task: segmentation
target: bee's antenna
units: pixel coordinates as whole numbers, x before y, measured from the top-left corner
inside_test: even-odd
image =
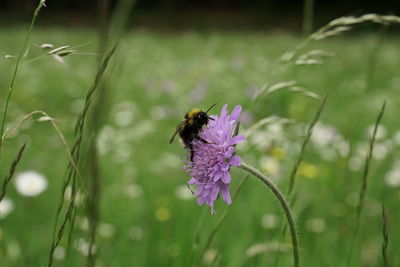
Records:
[[[216,103],[212,105],[206,112],[206,114],[216,105],[218,104]]]

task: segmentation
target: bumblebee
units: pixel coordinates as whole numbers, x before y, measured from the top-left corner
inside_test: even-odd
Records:
[[[195,139],[203,142],[208,144],[208,142],[199,136],[203,128],[208,124],[209,120],[213,120],[213,118],[209,117],[207,113],[217,104],[213,104],[205,113],[203,110],[196,108],[192,109],[185,114],[184,120],[180,123],[178,125],[175,132],[171,138],[169,143],[171,144],[178,133],[185,148],[189,150],[190,154],[190,160],[193,161],[194,154],[192,141]]]

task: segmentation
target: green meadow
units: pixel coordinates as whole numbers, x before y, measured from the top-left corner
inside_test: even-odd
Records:
[[[216,214],[211,215],[209,206],[199,206],[186,184],[190,178],[184,169],[186,153],[177,140],[169,145],[169,139],[186,112],[193,107],[205,109],[217,102],[211,113],[218,114],[225,103],[231,111],[236,104],[243,107],[240,130],[247,140],[238,146],[236,152],[243,160],[259,169],[271,179],[287,197],[291,205],[298,233],[301,266],[384,266],[382,253],[383,239],[382,203],[386,211],[388,245],[385,251],[389,266],[400,266],[399,248],[400,242],[398,203],[400,199],[400,128],[399,124],[400,96],[400,38],[388,28],[373,27],[369,32],[350,32],[308,43],[290,63],[282,62],[281,57],[304,41],[305,37],[283,32],[189,32],[174,33],[139,30],[130,31],[124,35],[105,72],[102,82],[103,97],[94,116],[87,120],[86,128],[96,121],[97,137],[86,132],[79,165],[81,177],[77,177],[78,188],[73,232],[69,221],[54,255],[53,266],[83,266],[87,261],[90,227],[85,199],[90,171],[90,159],[86,156],[88,143],[95,142],[97,149],[97,168],[99,181],[97,229],[95,242],[96,266],[293,266],[292,245],[286,226],[286,219],[278,202],[268,188],[242,170],[232,167],[231,194],[242,183],[230,207],[219,198],[216,202]],[[26,54],[19,66],[6,120],[6,128],[13,129],[30,112],[40,110],[46,112],[50,118],[37,114],[26,120],[4,144],[0,152],[0,176],[5,177],[22,143],[27,144],[12,181],[7,186],[6,198],[13,207],[0,212],[0,266],[47,266],[59,199],[68,170],[68,154],[51,122],[56,122],[70,149],[74,142],[74,124],[83,108],[86,94],[94,81],[98,64],[98,35],[95,29],[62,28],[37,26],[33,30]],[[0,99],[2,115],[11,78],[27,29],[26,25],[0,28]],[[17,177],[29,171],[40,173],[48,184],[42,193],[33,196],[24,195],[16,187]],[[325,95],[327,99],[305,150],[300,152],[306,133]],[[50,44],[55,48],[68,45],[74,52],[58,57],[48,54],[41,44]],[[385,100],[386,107],[376,133],[371,160],[366,164],[373,129]],[[296,172],[293,192],[288,196],[290,174],[301,155],[302,159]],[[357,213],[362,185],[367,186],[358,220]],[[253,96],[262,88],[270,88],[255,101]],[[215,228],[222,216],[226,216],[215,233]],[[63,211],[58,219],[57,230],[64,216]],[[211,243],[205,248],[208,238],[214,233]],[[307,57],[300,56],[315,50]],[[268,117],[267,123],[258,123]]]

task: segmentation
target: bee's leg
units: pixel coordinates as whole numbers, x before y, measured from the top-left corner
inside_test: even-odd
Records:
[[[203,142],[204,143],[209,144],[209,142],[208,141],[204,139],[199,136],[194,136],[194,138]]]
[[[194,149],[192,144],[190,143],[189,143],[188,147],[190,155],[190,161],[194,162],[193,161],[194,155]]]

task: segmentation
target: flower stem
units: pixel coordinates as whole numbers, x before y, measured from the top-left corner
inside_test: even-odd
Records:
[[[292,242],[294,262],[294,267],[300,267],[299,260],[299,244],[297,236],[296,229],[292,213],[290,209],[289,204],[280,190],[263,174],[259,171],[253,167],[243,162],[242,162],[239,168],[243,169],[262,181],[273,193],[278,200],[284,211],[285,215],[286,215],[290,230]]]

